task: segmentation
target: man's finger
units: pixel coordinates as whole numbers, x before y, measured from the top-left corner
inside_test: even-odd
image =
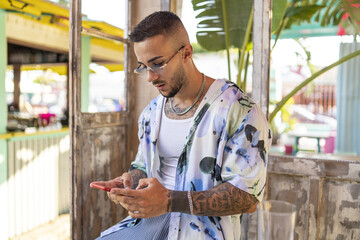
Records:
[[[90,183],[90,187],[93,187],[93,184],[96,184],[105,186],[105,182],[103,181],[95,181]]]
[[[90,187],[95,188],[102,189],[100,190],[110,191],[111,189],[110,183],[109,185],[107,182],[101,181],[95,181],[97,182],[92,182],[90,183]]]
[[[132,186],[132,179],[130,173],[124,173],[122,176],[124,188],[131,188]]]
[[[151,181],[152,180],[147,178],[145,179],[140,179],[137,188],[136,186],[136,190],[142,189],[148,187],[150,185]]]
[[[109,191],[113,194],[119,195],[122,196],[130,197],[134,198],[138,196],[139,196],[139,195],[136,190],[131,189],[127,188],[114,188]]]

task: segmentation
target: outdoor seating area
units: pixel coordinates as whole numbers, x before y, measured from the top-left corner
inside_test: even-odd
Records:
[[[245,134],[244,141],[257,140],[256,147],[264,165],[264,201],[282,201],[296,208],[291,240],[360,239],[360,129],[359,125],[360,101],[360,2],[333,1],[321,4],[287,0],[224,1],[198,1],[176,0],[110,0],[106,4],[100,1],[79,0],[0,0],[0,240],[82,240],[95,239],[103,231],[124,219],[130,212],[109,200],[107,193],[90,187],[90,183],[113,179],[128,171],[139,150],[139,117],[146,105],[160,93],[164,80],[159,77],[160,86],[142,79],[159,74],[152,68],[163,70],[170,60],[176,63],[184,46],[163,64],[146,65],[134,54],[134,45],[127,36],[143,18],[156,11],[171,11],[179,16],[188,32],[192,47],[192,60],[199,69],[204,79],[194,105],[202,94],[206,75],[215,79],[228,79],[238,85],[257,105],[269,123],[270,129],[268,141],[272,143],[270,150],[261,145],[261,130]],[[241,213],[241,239],[262,239],[264,224],[260,227],[260,207],[252,213]],[[249,164],[249,152],[226,148],[223,154],[235,153]],[[209,170],[214,182],[216,172],[223,169],[214,163],[214,169]],[[193,213],[190,191],[186,190],[190,212]],[[158,139],[148,138],[149,149],[156,145]],[[147,76],[135,74],[141,65]],[[224,121],[224,128],[232,125],[215,116],[214,121]],[[253,187],[254,193],[260,189],[259,179]],[[148,127],[143,135],[154,137]],[[220,16],[211,15],[225,7]],[[227,132],[219,137],[218,143],[222,141]],[[219,129],[212,129],[213,136]],[[209,116],[219,112],[208,112]],[[231,169],[226,165],[228,175]]]

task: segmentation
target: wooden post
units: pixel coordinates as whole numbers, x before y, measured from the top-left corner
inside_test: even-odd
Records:
[[[129,155],[131,160],[135,159],[135,156],[137,152],[137,148],[139,143],[137,135],[138,128],[137,123],[138,118],[143,110],[149,102],[159,94],[157,90],[151,84],[136,76],[132,72],[131,77],[131,95],[129,95],[130,105],[131,112],[130,113],[132,122],[131,131],[129,143],[130,149]],[[155,11],[161,10],[162,0],[156,0],[158,1],[150,0],[132,0],[130,9],[131,13],[129,20],[131,25],[129,27],[130,30],[144,18]],[[131,70],[135,69],[138,65],[136,56],[135,55],[133,49],[131,49],[129,55],[128,62],[129,60],[129,66]]]
[[[271,17],[270,13],[271,9],[271,0],[254,0],[254,10],[253,33],[253,46],[254,52],[253,69],[252,92],[252,97],[260,106],[265,115],[268,116],[269,112],[268,110],[269,100],[269,86],[270,52],[271,26]]]
[[[271,7],[271,0],[254,0],[253,32],[253,68],[252,91],[251,97],[255,102],[259,104],[267,119],[269,115],[268,107],[269,103],[269,97],[270,53],[271,25],[270,11]],[[242,240],[253,239],[255,236],[249,237],[249,230],[251,227],[251,215],[247,214],[243,214],[242,221]]]
[[[78,130],[78,118],[77,116],[81,109],[81,30],[81,5],[81,0],[72,0],[70,3],[70,21],[69,44],[69,118],[70,140],[70,174],[71,182],[70,186],[71,194],[70,221],[71,227],[71,239],[76,240],[82,239],[81,235],[82,231],[82,198],[81,194],[82,190],[81,181],[81,172],[82,164],[81,160],[77,158],[80,152],[80,147],[76,138],[76,133]]]
[[[164,11],[169,11],[171,8],[171,0],[161,0],[161,10]]]
[[[17,64],[15,64],[13,65],[14,79],[14,96],[13,103],[15,110],[20,110],[20,90],[21,72],[21,65]]]

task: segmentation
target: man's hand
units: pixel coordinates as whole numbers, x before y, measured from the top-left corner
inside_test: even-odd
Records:
[[[93,185],[95,184],[103,186],[111,189],[114,188],[131,188],[132,184],[132,179],[130,173],[127,172],[123,174],[123,175],[112,180],[106,181],[97,181],[90,183],[90,187],[94,187]]]
[[[145,178],[139,180],[139,183],[136,189],[124,188],[114,188],[108,193],[110,198],[116,203],[120,203],[124,208],[128,210],[129,215],[134,218],[146,218],[159,216],[168,212],[169,210],[168,208],[170,200],[169,191],[155,178]]]

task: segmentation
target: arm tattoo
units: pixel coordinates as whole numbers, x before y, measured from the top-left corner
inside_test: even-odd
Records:
[[[195,215],[210,216],[223,216],[244,213],[249,212],[247,211],[252,210],[258,201],[254,196],[246,192],[241,190],[230,183],[223,183],[209,190],[205,191],[191,192],[192,199],[193,203],[193,211]],[[175,191],[169,190],[167,212],[177,212],[190,213],[190,209],[186,191]]]
[[[217,216],[232,215],[236,214],[245,213],[252,209],[257,202],[257,199],[252,195],[246,192],[241,190],[230,183],[223,183],[207,191],[196,192],[192,192],[192,196],[194,208],[194,214],[198,215],[213,216]]]
[[[138,169],[134,169],[130,171],[130,174],[132,178],[132,189],[135,189],[138,185],[140,179],[148,177],[147,176],[147,174],[143,171]]]

